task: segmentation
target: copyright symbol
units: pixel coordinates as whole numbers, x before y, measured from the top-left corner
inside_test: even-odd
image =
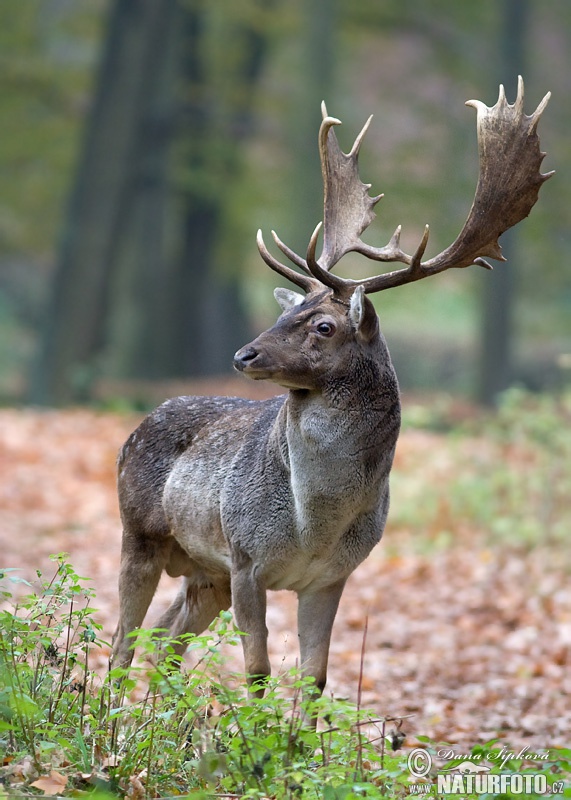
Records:
[[[421,748],[415,748],[408,754],[407,765],[409,770],[412,775],[417,778],[423,778],[428,774],[432,765],[432,759],[429,753],[425,750]]]

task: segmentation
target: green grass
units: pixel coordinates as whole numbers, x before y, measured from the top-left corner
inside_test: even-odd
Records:
[[[430,540],[447,544],[464,536],[476,537],[485,544],[491,543],[530,548],[538,545],[553,546],[564,555],[571,524],[569,497],[571,485],[571,391],[554,394],[536,395],[516,389],[505,392],[496,411],[476,414],[460,423],[454,422],[453,402],[441,397],[429,405],[404,404],[404,429],[421,429],[434,437],[433,443],[424,450],[423,460],[393,471],[391,524],[410,533],[423,547],[427,541],[427,530],[431,531]],[[447,432],[445,453],[441,436],[443,431]]]
[[[206,635],[187,637],[189,647],[194,651],[196,667],[180,671],[177,657],[170,652],[157,665],[133,668],[128,676],[117,668],[102,678],[90,668],[90,651],[102,645],[99,626],[93,621],[93,593],[61,554],[54,577],[48,582],[40,578],[39,588],[16,603],[10,584],[19,581],[14,571],[4,569],[0,626],[0,750],[4,758],[0,773],[0,795],[34,796],[40,791],[66,796],[193,797],[306,798],[344,800],[359,798],[400,798],[416,791],[410,787],[428,783],[435,797],[435,770],[425,779],[412,779],[400,732],[401,720],[377,718],[372,711],[326,697],[306,702],[301,699],[304,682],[295,671],[286,680],[271,680],[264,699],[248,698],[242,679],[225,673],[220,653],[221,641],[237,644],[241,636],[233,629],[230,614],[224,614]],[[552,751],[549,763],[531,764],[516,756],[494,765],[493,773],[544,774],[549,786],[558,785],[571,768],[571,750]],[[139,632],[136,644],[148,655],[157,655],[156,632]],[[317,732],[302,724],[302,712],[320,718]],[[418,737],[424,750],[434,756],[443,745]],[[571,797],[569,785],[558,796]]]

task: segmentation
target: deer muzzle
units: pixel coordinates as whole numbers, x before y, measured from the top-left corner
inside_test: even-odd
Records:
[[[254,364],[259,355],[259,351],[251,345],[247,345],[235,353],[233,361],[233,364],[236,369],[241,372],[247,372]]]

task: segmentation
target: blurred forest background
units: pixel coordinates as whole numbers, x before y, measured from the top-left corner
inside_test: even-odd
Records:
[[[277,230],[283,240],[302,253],[323,210],[317,143],[321,99],[344,123],[337,136],[346,152],[369,114],[376,114],[361,155],[361,177],[386,197],[377,207],[378,218],[363,237],[373,245],[385,245],[397,224],[402,223],[404,250],[413,251],[427,222],[432,226],[428,257],[445,248],[457,236],[472,202],[477,176],[476,114],[463,101],[476,97],[493,106],[501,82],[513,103],[518,72],[524,75],[528,115],[550,89],[554,95],[538,129],[547,155],[543,170],[557,169],[530,217],[502,240],[509,264],[498,264],[492,274],[473,266],[374,297],[403,388],[414,391],[443,389],[489,401],[512,382],[535,390],[563,386],[571,375],[571,238],[569,227],[571,154],[569,88],[571,69],[571,4],[566,0],[481,0],[477,3],[429,0],[28,0],[0,5],[0,99],[3,123],[0,152],[0,402],[58,405],[136,394],[145,383],[230,374],[232,353],[278,316],[271,292],[277,279],[259,258],[254,240],[257,228]],[[379,266],[348,257],[339,270],[346,276],[370,274]]]

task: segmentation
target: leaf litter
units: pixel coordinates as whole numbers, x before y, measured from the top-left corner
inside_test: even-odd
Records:
[[[486,471],[490,459],[508,459],[507,469],[533,468],[534,453],[473,436],[454,440],[449,434],[410,428],[402,433],[395,461],[393,507],[383,542],[351,576],[341,602],[332,637],[327,692],[356,702],[361,681],[361,704],[393,717],[412,715],[404,724],[409,745],[420,735],[465,749],[494,738],[535,752],[569,744],[571,727],[571,569],[562,544],[549,539],[523,544],[516,538],[495,537],[480,521],[458,513],[452,495],[466,465],[477,463]],[[110,642],[118,614],[117,580],[119,567],[121,528],[115,490],[116,452],[139,420],[137,416],[89,410],[5,409],[0,411],[0,538],[2,567],[17,567],[20,577],[33,581],[38,569],[48,576],[53,567],[49,554],[67,552],[77,572],[93,580],[97,621],[103,625],[103,638]],[[295,596],[288,592],[268,593],[269,650],[274,672],[290,669],[298,660]],[[164,575],[145,624],[152,625],[174,597],[177,582]],[[89,663],[102,673],[107,669],[109,647],[93,653]],[[228,648],[229,669],[242,669],[241,652]],[[366,627],[366,651],[361,671],[361,651]],[[58,782],[55,774],[45,780]]]

